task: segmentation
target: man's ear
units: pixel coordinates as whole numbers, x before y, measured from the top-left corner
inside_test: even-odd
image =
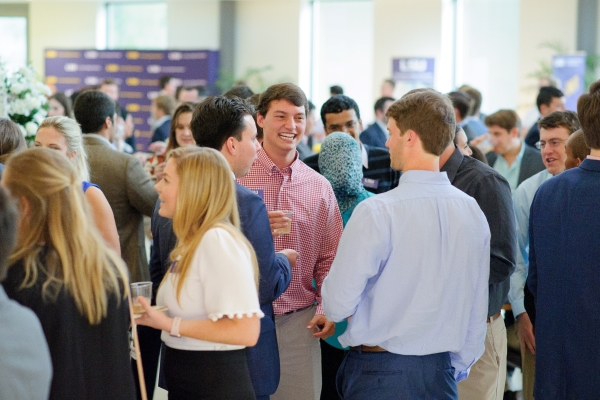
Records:
[[[359,119],[358,122],[359,127],[360,131],[359,133],[363,131],[363,126],[362,119]]]
[[[235,139],[232,135],[226,139],[226,140],[224,144],[223,143],[222,151],[224,150],[229,154],[233,156],[236,154],[237,146],[236,147],[237,144]]]
[[[259,127],[264,128],[264,117],[261,113],[257,113],[257,115],[256,122]]]
[[[509,131],[511,137],[518,137],[519,135],[519,128],[517,127],[515,127],[511,129],[510,132]]]
[[[111,128],[114,124],[113,120],[109,117],[107,116],[104,122],[103,126],[103,130],[106,130]]]
[[[582,159],[578,158],[576,158],[577,162],[577,166],[578,166],[582,163]]]

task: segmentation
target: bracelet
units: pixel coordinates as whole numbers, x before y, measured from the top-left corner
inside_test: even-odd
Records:
[[[174,317],[173,320],[171,329],[170,334],[170,336],[180,338],[181,336],[181,334],[179,332],[180,322],[181,324],[182,318],[180,317]]]

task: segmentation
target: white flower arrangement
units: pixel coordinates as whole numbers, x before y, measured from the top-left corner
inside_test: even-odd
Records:
[[[21,68],[16,71],[11,73],[4,63],[0,61],[0,117],[7,117],[18,124],[23,134],[28,142],[33,141],[39,125],[47,115],[48,108],[49,108],[47,96],[51,95],[51,91],[46,85],[37,79],[34,69],[30,66]]]

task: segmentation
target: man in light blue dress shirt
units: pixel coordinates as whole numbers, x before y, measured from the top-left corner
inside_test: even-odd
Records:
[[[556,111],[539,120],[539,126],[540,144],[542,160],[546,168],[523,182],[516,190],[513,195],[516,219],[518,247],[516,269],[510,279],[510,289],[508,297],[512,307],[513,313],[517,320],[517,326],[521,347],[523,378],[523,390],[524,400],[533,400],[533,390],[535,363],[535,340],[532,322],[535,322],[535,315],[530,315],[526,312],[525,301],[530,302],[530,311],[533,307],[533,299],[530,293],[525,287],[529,266],[529,226],[530,208],[538,188],[548,179],[566,170],[565,162],[567,158],[566,143],[572,133],[581,128],[576,112],[568,111]]]
[[[452,186],[445,172],[439,172],[439,156],[453,138],[455,129],[454,110],[448,97],[430,89],[416,89],[407,94],[388,109],[390,139],[385,143],[390,150],[392,168],[403,171],[399,186],[395,189],[366,200],[357,206],[344,231],[334,263],[322,289],[323,305],[329,317],[338,322],[351,317],[347,331],[339,338],[340,344],[352,347],[338,373],[338,391],[344,399],[430,398],[441,399],[458,399],[456,382],[466,378],[470,368],[483,352],[486,325],[490,263],[490,231],[485,217],[475,200]]]

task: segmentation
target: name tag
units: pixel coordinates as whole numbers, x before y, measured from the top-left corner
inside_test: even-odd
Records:
[[[252,192],[253,192],[259,196],[263,201],[264,203],[264,191],[263,189],[259,189],[257,190],[252,190]]]
[[[377,189],[379,184],[379,179],[374,179],[364,178],[363,176],[362,182],[364,187],[366,188]]]

